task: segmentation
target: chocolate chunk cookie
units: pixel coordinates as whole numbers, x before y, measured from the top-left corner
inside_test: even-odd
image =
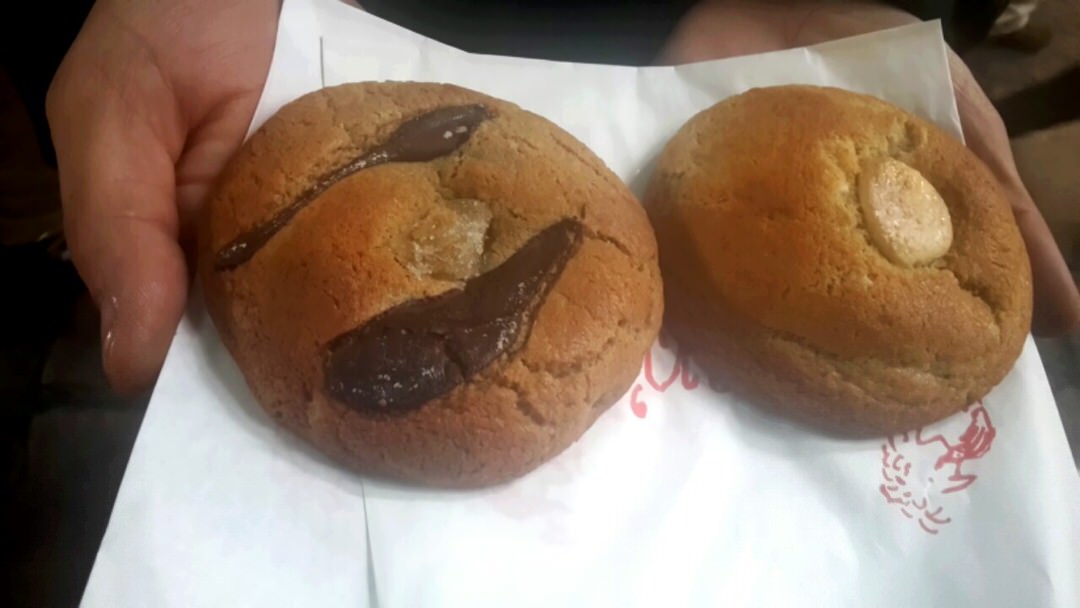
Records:
[[[510,103],[455,86],[420,83],[359,83],[323,89],[286,105],[252,136],[227,167],[207,205],[201,227],[199,273],[211,317],[259,403],[281,424],[360,472],[437,486],[468,487],[499,483],[525,474],[575,442],[629,387],[658,331],[664,308],[655,239],[647,215],[623,183],[586,147],[549,121]]]
[[[879,99],[831,88],[784,86],[752,90],[724,101],[691,118],[664,149],[644,201],[659,238],[669,329],[698,362],[719,381],[754,401],[832,430],[858,434],[899,432],[938,420],[983,397],[1006,375],[1021,351],[1031,325],[1032,287],[1026,250],[1004,194],[988,169],[959,141],[930,124]]]

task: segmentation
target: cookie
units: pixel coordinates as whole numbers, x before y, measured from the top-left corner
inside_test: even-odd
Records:
[[[363,473],[434,486],[475,488],[522,476],[575,442],[631,385],[659,329],[664,307],[655,238],[643,208],[623,183],[588,148],[553,123],[505,101],[455,86],[423,83],[357,83],[321,89],[285,106],[258,130],[229,163],[207,205],[201,229],[199,273],[209,313],[257,401],[278,422],[329,455]]]
[[[876,98],[837,89],[806,86],[780,86],[750,90],[709,107],[687,122],[662,151],[644,201],[658,237],[666,300],[666,323],[677,340],[717,383],[756,403],[836,433],[863,435],[899,432],[936,421],[985,396],[1008,373],[1022,349],[1031,324],[1032,292],[1029,259],[1006,198],[991,172],[959,141],[921,119]]]

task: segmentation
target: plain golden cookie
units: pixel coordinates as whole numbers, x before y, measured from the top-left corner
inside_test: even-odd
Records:
[[[834,431],[861,434],[893,433],[936,421],[985,396],[1006,375],[1021,352],[1029,330],[1032,304],[1030,269],[1025,247],[1002,189],[985,166],[962,143],[927,122],[875,98],[831,88],[782,86],[750,90],[702,111],[683,126],[662,152],[644,201],[657,234],[666,296],[666,324],[685,349],[718,381],[753,401]]]
[[[206,209],[201,235],[199,272],[210,315],[257,400],[273,418],[323,451],[365,473],[438,486],[483,486],[519,477],[570,446],[628,389],[658,331],[664,309],[655,238],[644,210],[622,182],[585,146],[548,120],[509,103],[456,86],[419,83],[360,83],[322,89],[286,105],[252,136],[228,166]]]

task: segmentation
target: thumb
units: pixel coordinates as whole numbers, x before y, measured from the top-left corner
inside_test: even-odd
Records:
[[[153,78],[134,79],[121,88],[101,89],[88,79],[67,77],[74,70],[61,68],[49,93],[48,114],[58,159],[65,227],[74,263],[100,310],[104,369],[112,385],[118,392],[131,393],[149,388],[158,373],[183,311],[187,290],[187,273],[184,255],[177,241],[178,215],[175,200],[174,160],[182,144],[182,131],[168,87],[156,86]]]

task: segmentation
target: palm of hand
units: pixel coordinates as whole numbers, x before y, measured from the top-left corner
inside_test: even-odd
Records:
[[[116,388],[132,392],[149,386],[158,371],[186,301],[188,270],[180,242],[189,238],[193,216],[219,171],[241,142],[260,95],[271,58],[279,4],[272,0],[146,2],[98,1],[56,75],[48,97],[49,120],[57,150],[67,234],[75,264],[101,310],[105,369]]]

